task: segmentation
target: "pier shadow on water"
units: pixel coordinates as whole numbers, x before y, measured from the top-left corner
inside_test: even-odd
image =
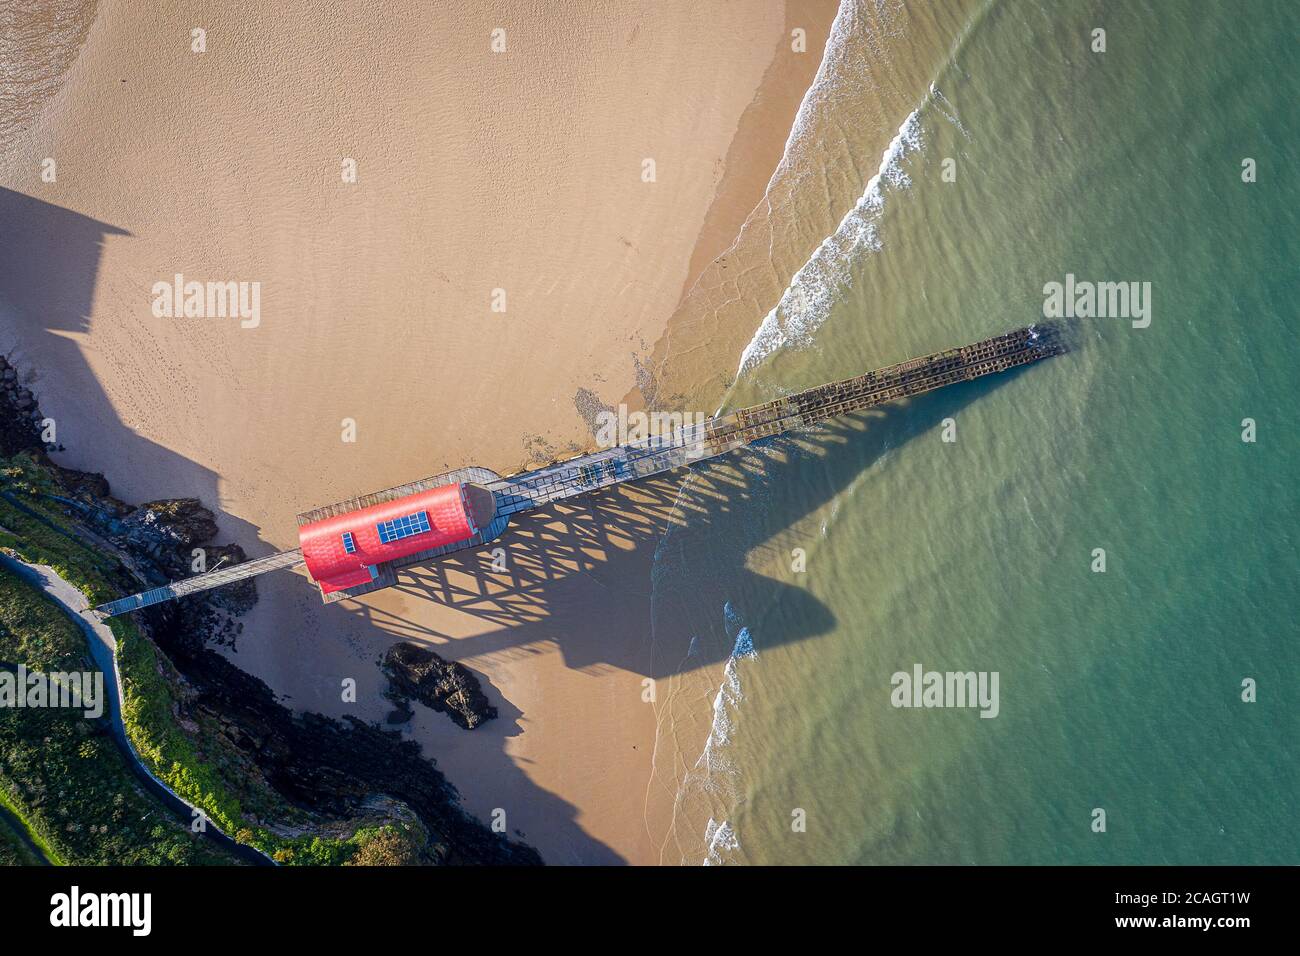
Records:
[[[411,596],[439,602],[489,626],[482,634],[456,638],[418,622],[372,608],[359,609],[375,626],[409,640],[433,639],[457,659],[521,657],[558,649],[569,667],[583,669],[614,667],[656,679],[724,661],[733,650],[736,626],[746,625],[759,646],[807,640],[834,629],[835,612],[799,584],[800,574],[790,571],[783,580],[754,572],[746,563],[751,552],[772,542],[834,498],[886,453],[935,428],[943,420],[1024,371],[1018,369],[831,421],[808,432],[765,440],[761,445],[632,485],[621,486],[515,517],[505,534],[485,548],[451,555],[435,565],[400,572],[397,588]],[[762,615],[779,607],[781,627],[763,632]],[[741,595],[744,602],[729,619],[723,608]],[[878,541],[874,546],[887,553],[892,542]]]
[[[349,614],[376,657],[395,639],[429,640],[446,656],[464,661],[560,652],[566,667],[585,670],[612,668],[657,678],[723,661],[733,648],[734,626],[723,617],[723,604],[743,595],[741,613],[759,647],[814,638],[834,628],[835,612],[798,585],[798,575],[774,578],[750,571],[746,558],[834,498],[885,453],[937,427],[938,423],[1021,372],[1015,371],[838,420],[807,434],[785,437],[682,471],[610,490],[518,517],[502,537],[487,547],[400,574],[398,588],[411,598],[438,602],[472,619],[475,636],[459,637],[378,607],[349,602],[326,609],[331,614]],[[44,412],[56,418],[67,451],[54,456],[63,465],[102,472],[111,483],[128,475],[158,497],[192,496],[219,510],[219,475],[143,436],[123,421],[91,365],[81,339],[88,332],[105,243],[133,239],[125,230],[12,190],[0,188],[0,348],[39,376],[31,386]],[[553,861],[619,862],[619,856],[578,824],[576,807],[532,782],[527,765],[507,752],[506,739],[521,733],[523,713],[488,685],[501,710],[495,733],[474,732],[474,767],[520,800],[546,809],[539,814],[568,858]],[[222,540],[238,540],[253,557],[270,551],[257,526],[218,512]],[[423,740],[427,757],[437,758],[446,728]],[[148,286],[128,295],[125,308],[148,308]],[[764,615],[780,606],[781,627],[764,629]],[[319,680],[338,686],[322,657]],[[101,308],[93,322],[114,322],[112,308]],[[183,270],[184,263],[166,263],[160,274]],[[281,584],[269,582],[264,593],[280,593]],[[289,580],[284,593],[306,584]]]

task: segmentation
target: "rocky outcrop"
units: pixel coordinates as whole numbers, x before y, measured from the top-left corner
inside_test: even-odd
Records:
[[[543,862],[535,850],[495,833],[460,809],[458,792],[414,741],[404,740],[400,734],[347,716],[340,721],[315,713],[295,714],[277,701],[269,686],[165,623],[154,633],[158,643],[184,676],[193,694],[185,701],[183,718],[213,727],[249,759],[252,772],[259,775],[294,805],[329,819],[373,818],[379,794],[412,810],[429,833],[422,863],[535,865]],[[143,612],[157,621],[160,605]]]
[[[212,512],[201,505],[197,498],[179,498],[143,503],[122,521],[122,533],[127,540],[139,546],[179,549],[189,548],[215,538],[218,529]]]
[[[33,392],[21,381],[17,369],[4,357],[0,357],[0,456],[6,457],[35,448],[43,448],[40,423],[44,418]]]
[[[7,357],[0,357],[0,457],[21,456],[37,466],[22,477],[39,476],[40,482],[20,482],[28,492],[56,498],[77,514],[91,529],[130,556],[131,570],[153,587],[195,574],[198,569],[194,549],[202,545],[202,568],[210,569],[246,561],[246,553],[237,545],[211,545],[218,532],[214,514],[193,497],[153,501],[137,507],[112,497],[108,480],[101,474],[65,468],[51,461],[47,453],[62,447],[43,442],[40,424],[45,418],[31,389],[23,382],[33,376],[21,374]],[[250,579],[207,595],[190,598],[182,604],[197,618],[190,623],[229,638],[240,628],[227,618],[248,611],[257,601],[255,583]],[[214,611],[221,619],[212,621]]]
[[[210,544],[218,531],[214,513],[195,498],[162,499],[134,507],[111,496],[108,481],[100,474],[63,468],[47,461],[46,465],[56,477],[65,503],[74,509],[91,528],[132,557],[132,569],[151,586],[159,586],[205,570],[234,565],[247,560],[246,552],[237,544]],[[185,601],[181,605],[192,613],[191,625],[230,636],[241,628],[228,620],[211,621],[212,611],[237,616],[249,610],[258,601],[255,583],[251,578]],[[196,566],[196,549],[201,551],[201,565]]]
[[[497,717],[497,709],[490,704],[474,674],[458,662],[446,661],[433,652],[412,643],[403,642],[391,646],[384,657],[383,669],[390,682],[389,698],[399,708],[388,719],[394,723],[403,722],[411,717],[410,699],[416,699],[438,712],[444,712],[463,729],[472,729],[486,720]]]
[[[60,467],[50,462],[49,468],[57,475],[58,482],[66,494],[85,504],[93,504],[106,509],[119,516],[129,513],[131,506],[110,497],[110,484],[101,474]]]

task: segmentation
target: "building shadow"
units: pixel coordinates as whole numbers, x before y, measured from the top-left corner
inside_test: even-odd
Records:
[[[260,538],[260,528],[220,511],[219,475],[133,431],[120,418],[87,359],[80,338],[90,332],[97,281],[106,243],[131,239],[127,230],[0,186],[0,352],[12,353],[18,366],[32,370],[37,376],[31,387],[44,413],[57,421],[74,406],[79,429],[59,428],[59,437],[69,448],[51,456],[66,467],[103,472],[111,485],[116,468],[167,476],[171,496],[197,497],[216,512],[222,538],[238,540],[252,556],[275,550]],[[561,827],[577,858],[590,862],[622,863],[615,851],[586,834],[576,822],[577,808],[535,785],[500,745],[480,750],[485,772],[510,781],[519,798],[548,807],[547,816]],[[183,663],[190,673],[213,676],[231,665],[213,650],[176,647],[171,652],[192,657]],[[502,709],[503,727],[517,727],[519,712],[503,702],[498,692],[489,688]],[[272,691],[252,676],[256,698],[272,699]],[[149,307],[149,283],[139,289],[139,308]],[[94,322],[114,322],[114,315],[101,309]],[[238,702],[223,701],[223,711],[238,713]],[[303,588],[302,580],[291,578],[287,583]],[[436,752],[424,756],[436,764]]]
[[[274,550],[259,542],[260,528],[220,511],[220,475],[150,440],[124,423],[87,359],[82,340],[88,333],[101,261],[107,242],[132,238],[127,230],[0,186],[0,352],[14,355],[14,363],[36,377],[30,386],[44,414],[55,420],[59,442],[65,448],[50,455],[58,465],[102,473],[112,485],[115,464],[121,462],[138,474],[166,476],[174,497],[197,497],[216,512],[223,538],[239,541],[253,557]],[[139,288],[138,308],[149,308],[151,280]],[[116,317],[109,311],[95,321],[112,323]]]

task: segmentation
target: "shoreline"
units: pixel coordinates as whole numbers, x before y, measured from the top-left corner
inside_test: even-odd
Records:
[[[398,588],[334,608],[351,608],[364,625],[347,627],[348,644],[366,646],[368,624],[388,631],[377,654],[399,640],[419,640],[445,658],[471,667],[500,716],[468,734],[420,707],[408,727],[462,793],[466,808],[483,820],[505,808],[511,831],[537,847],[549,863],[659,863],[660,851],[641,817],[652,775],[659,717],[642,699],[644,675],[653,672],[649,601],[653,544],[671,519],[672,489],[667,482],[652,492],[623,488],[594,505],[579,502],[516,523],[506,537],[550,538],[548,562],[523,545],[520,560],[535,565],[503,575],[486,574],[465,556],[434,571],[415,569]],[[693,247],[683,297],[761,202],[784,152],[798,107],[821,62],[822,47],[839,4],[829,3],[808,26],[807,62],[774,57],[747,108],[726,155],[755,152],[764,159],[726,169]],[[309,583],[282,575],[268,585],[276,590],[250,614],[249,627],[283,633],[304,610],[313,617],[310,631],[326,624],[292,592],[306,591],[314,603]],[[486,589],[472,610],[411,603],[433,593],[424,581],[444,576],[443,593]],[[293,703],[332,712],[324,679],[307,688],[284,672],[272,678],[257,670],[274,687],[312,694]],[[607,785],[610,779],[640,781],[631,794]],[[611,524],[621,530],[600,545],[594,543]],[[617,635],[593,622],[618,621]],[[381,720],[384,707],[376,703],[367,716]],[[507,551],[514,564],[516,547],[507,541]],[[294,606],[289,615],[269,609]],[[777,44],[780,50],[788,41],[788,29]]]
[[[679,303],[687,298],[707,268],[733,249],[745,224],[760,209],[792,141],[798,113],[821,68],[825,47],[840,6],[839,1],[786,3],[784,31],[752,101],[741,116],[723,163],[724,171],[691,254],[689,267]],[[792,30],[804,29],[806,46],[803,53],[792,52]]]
[[[624,401],[655,408],[698,407],[714,411],[739,377],[737,366],[770,311],[779,303],[794,277],[858,201],[902,121],[916,108],[977,4],[975,0],[960,0],[947,6],[910,8],[897,4],[880,4],[875,9],[845,1],[835,16],[817,74],[799,105],[798,135],[791,135],[760,201],[724,253],[706,267],[673,312],[646,363],[647,373]],[[850,177],[831,174],[837,164],[853,169]],[[850,118],[856,133],[850,136],[840,125]]]

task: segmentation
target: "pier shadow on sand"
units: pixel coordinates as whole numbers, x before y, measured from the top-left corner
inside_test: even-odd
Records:
[[[412,598],[439,602],[475,620],[479,634],[459,638],[372,606],[347,601],[328,610],[355,615],[377,657],[394,639],[428,640],[455,660],[560,652],[566,666],[583,670],[613,668],[657,678],[723,661],[734,643],[721,609],[734,592],[744,593],[757,644],[764,646],[812,639],[834,628],[835,612],[794,582],[765,577],[748,570],[745,557],[835,497],[875,461],[1025,370],[1021,369],[832,422],[808,434],[770,440],[763,450],[747,450],[634,485],[620,487],[519,517],[501,538],[486,547],[400,574],[398,588]],[[103,472],[111,483],[122,469],[151,476],[161,496],[195,496],[219,510],[219,475],[143,437],[123,422],[87,360],[80,338],[88,331],[104,243],[131,240],[125,230],[0,187],[0,351],[15,349],[17,362],[41,373],[33,388],[45,412],[57,418],[68,453],[54,456],[61,464]],[[523,712],[489,685],[500,719],[473,733],[475,766],[518,799],[541,808],[553,844],[566,848],[557,862],[621,862],[620,856],[577,823],[577,808],[531,781],[526,765],[506,751],[506,739],[522,732]],[[219,512],[222,539],[240,541],[252,556],[273,550],[250,523]],[[428,757],[436,759],[452,728],[442,715],[432,715],[431,732],[418,734]],[[778,605],[785,609],[780,629],[764,629],[763,612]],[[668,581],[683,568],[709,567],[702,579]],[[802,484],[801,495],[771,494],[774,486]],[[699,637],[693,655],[686,652],[690,637]],[[705,633],[686,633],[705,621]],[[111,311],[94,320],[112,322]],[[503,556],[504,571],[492,567]]]
[[[765,649],[830,633],[837,624],[834,610],[798,584],[798,573],[783,580],[749,570],[746,557],[755,549],[789,547],[789,530],[842,492],[887,452],[938,428],[941,422],[1026,371],[1023,367],[833,421],[806,433],[784,437],[670,474],[586,496],[519,516],[501,537],[480,549],[452,554],[435,564],[401,571],[396,588],[415,600],[437,602],[473,620],[468,623],[447,615],[407,614],[354,602],[337,604],[393,638],[428,644],[445,657],[490,670],[559,653],[564,666],[586,673],[613,670],[658,680],[723,662],[734,651],[739,624],[748,627],[754,646]],[[620,862],[619,857],[581,828],[568,803],[548,792],[541,799],[558,803],[556,810],[530,816],[547,821],[547,861],[563,863]],[[527,715],[488,682],[488,693],[501,710],[499,718],[474,731],[485,749],[507,751],[508,740],[525,732]],[[519,761],[490,793],[515,799],[513,784],[528,777],[527,763]],[[626,747],[642,740],[621,726],[575,729],[578,738],[614,734]],[[619,711],[613,703],[610,711],[586,711],[583,720],[611,721]],[[624,693],[640,693],[637,680],[623,681]],[[739,622],[725,611],[740,596]],[[887,554],[893,543],[883,539],[872,545]]]

